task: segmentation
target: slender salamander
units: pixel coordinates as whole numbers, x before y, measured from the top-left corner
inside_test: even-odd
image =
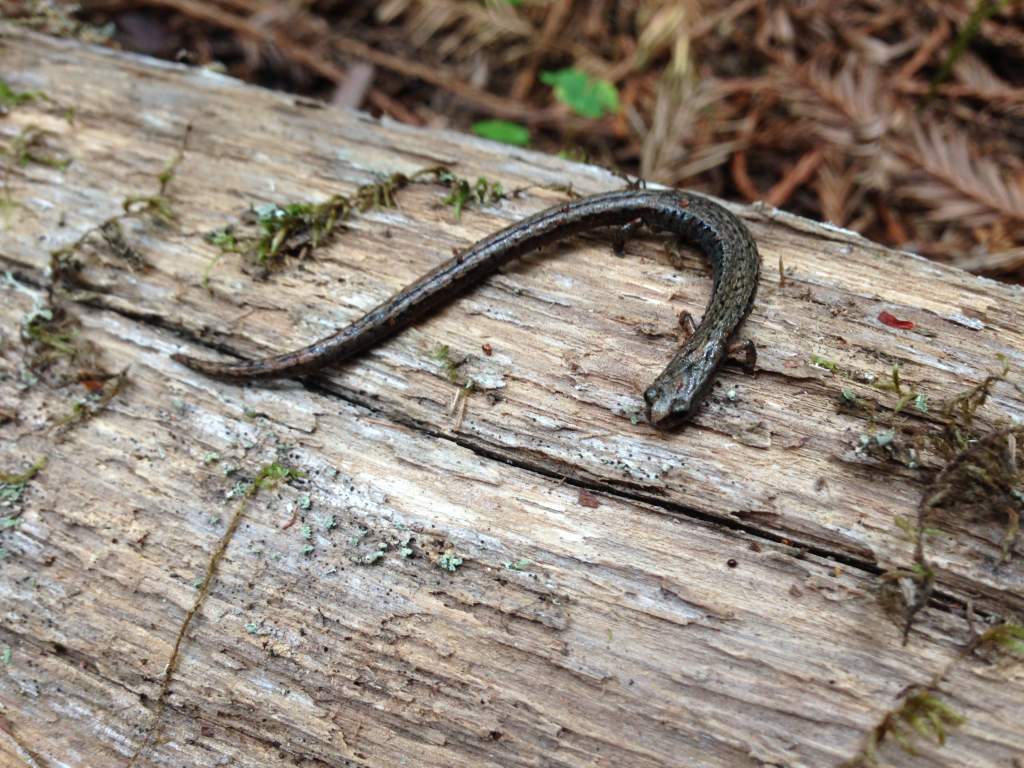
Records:
[[[725,208],[705,198],[675,190],[625,190],[581,198],[546,209],[481,240],[434,269],[350,325],[299,350],[250,361],[224,363],[175,354],[174,360],[212,377],[238,381],[305,375],[355,356],[456,297],[511,260],[556,240],[600,227],[631,226],[639,221],[651,230],[668,230],[703,251],[713,271],[713,290],[701,322],[660,375],[644,392],[648,423],[664,430],[687,422],[701,402],[728,350],[729,338],[749,312],[756,292],[760,261],[754,241],[744,224]]]

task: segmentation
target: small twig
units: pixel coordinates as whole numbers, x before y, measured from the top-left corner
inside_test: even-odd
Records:
[[[784,177],[771,188],[765,197],[766,202],[775,207],[782,207],[799,187],[807,183],[814,174],[826,155],[822,147],[817,147],[803,155]]]

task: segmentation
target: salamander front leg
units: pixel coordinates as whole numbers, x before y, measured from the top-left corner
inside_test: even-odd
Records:
[[[682,310],[677,317],[679,325],[683,333],[683,342],[687,341],[693,336],[696,331],[696,324],[691,313],[686,310]]]
[[[751,374],[755,372],[757,360],[757,347],[751,339],[734,341],[729,345],[726,355],[726,362],[742,366],[745,372]],[[696,330],[696,324],[690,311],[684,310],[678,314],[678,322],[682,332],[682,343],[688,341],[694,334]]]

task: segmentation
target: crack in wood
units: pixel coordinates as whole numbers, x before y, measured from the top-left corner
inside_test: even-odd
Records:
[[[558,481],[582,490],[605,493],[625,501],[637,502],[660,514],[678,515],[716,527],[749,535],[786,547],[798,557],[805,553],[877,576],[884,570],[872,561],[832,550],[809,541],[801,541],[790,533],[777,533],[742,522],[740,512],[734,517],[721,517],[651,495],[643,484],[634,484],[632,492],[626,489],[629,482],[603,483],[595,479],[558,473],[538,462],[532,462],[487,445],[481,440],[468,439],[457,434],[433,427],[422,421],[381,406],[357,392],[332,385],[322,377],[311,376],[298,380],[307,390],[323,396],[332,397],[380,415],[388,421],[433,438],[447,440],[483,458],[499,462]],[[168,331],[179,337],[220,353],[241,358],[229,343],[211,341],[191,329],[169,321],[166,317],[131,311],[122,306],[111,306],[99,295],[76,299],[76,303],[105,310],[144,324]],[[928,606],[946,612],[964,612],[968,600],[951,593],[937,590]],[[16,273],[19,280],[40,290],[46,290],[46,286],[21,273]],[[979,610],[977,615],[994,619],[998,613]],[[780,375],[775,371],[766,371],[766,375]],[[0,261],[7,260],[0,254]]]

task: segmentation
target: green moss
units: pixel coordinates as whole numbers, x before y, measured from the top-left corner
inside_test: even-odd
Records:
[[[278,462],[273,462],[264,466],[257,474],[252,483],[251,495],[261,490],[272,490],[284,482],[292,480],[306,478],[306,473]]]
[[[74,402],[69,413],[57,422],[58,426],[63,429],[91,420],[105,410],[113,399],[122,392],[127,380],[127,368],[117,374],[108,374],[92,375],[89,379],[93,387],[85,397]]]
[[[134,247],[129,243],[119,220],[110,220],[100,227],[99,232],[110,251],[114,256],[124,261],[132,270],[141,271],[148,267],[144,259]]]
[[[904,751],[912,755],[919,755],[916,744],[922,739],[944,745],[948,731],[963,724],[967,719],[951,707],[930,687],[913,687],[902,699],[898,706],[886,714],[870,735],[864,747],[853,759],[844,764],[846,768],[880,768],[878,749],[887,740],[892,740]]]
[[[978,636],[976,643],[977,647],[993,646],[1009,654],[1016,656],[1024,656],[1024,626],[1013,622],[1008,622],[990,628]]]
[[[492,182],[480,176],[474,184],[466,179],[461,178],[450,172],[446,172],[439,175],[439,181],[449,187],[450,191],[442,202],[452,207],[457,220],[461,219],[462,210],[469,204],[491,205],[506,197],[500,182]]]
[[[298,201],[280,204],[271,203],[253,207],[237,224],[230,224],[207,235],[206,240],[221,251],[208,265],[204,273],[203,282],[207,286],[210,272],[225,253],[239,253],[259,268],[264,277],[290,257],[307,257],[327,241],[354,211],[365,212],[372,209],[396,207],[395,193],[423,174],[436,174],[439,169],[428,169],[410,177],[403,174],[394,174],[378,182],[361,185],[352,196],[335,195],[323,202]]]
[[[34,370],[45,368],[61,357],[74,360],[80,353],[76,343],[77,333],[73,322],[63,313],[46,306],[42,306],[37,308],[24,319],[22,326],[22,338],[30,343],[29,366]]]
[[[817,367],[825,369],[834,374],[838,373],[838,364],[831,360],[816,354],[810,356],[810,363]]]
[[[238,238],[234,235],[234,226],[230,225],[225,228],[208,233],[205,238],[209,243],[218,247],[224,252],[239,252]]]
[[[44,456],[37,460],[26,470],[16,473],[0,473],[0,509],[11,513],[0,517],[0,531],[16,528],[21,524],[21,508],[24,492],[27,486],[47,464],[47,458]],[[0,547],[0,560],[6,558],[8,552]]]
[[[447,378],[453,382],[457,382],[458,378],[458,368],[461,363],[456,363],[452,361],[450,356],[451,350],[449,345],[445,344],[437,344],[431,351],[430,355],[431,359],[439,363]]]
[[[270,203],[253,207],[237,221],[211,232],[204,238],[220,251],[204,268],[203,285],[208,287],[210,274],[225,254],[238,253],[264,277],[283,266],[289,258],[307,258],[328,241],[353,214],[381,208],[395,208],[397,192],[415,182],[432,180],[451,189],[444,202],[454,208],[458,217],[469,203],[490,204],[505,196],[499,183],[480,178],[474,183],[459,178],[446,167],[438,166],[419,170],[412,174],[394,173],[375,182],[359,186],[352,195],[334,195],[324,202],[296,201],[284,203]]]
[[[0,78],[0,114],[5,114],[12,109],[30,102],[46,98],[44,93],[40,91],[16,91],[4,80]]]
[[[37,460],[33,465],[23,472],[17,472],[12,474],[4,473],[0,473],[0,497],[14,488],[17,488],[18,498],[20,498],[20,493],[33,478],[45,469],[48,460],[45,456]]]
[[[160,223],[168,224],[176,220],[176,215],[172,208],[168,192],[168,187],[175,177],[179,166],[185,156],[183,147],[171,157],[157,176],[159,186],[156,194],[150,195],[133,195],[126,198],[122,205],[125,214],[132,215],[148,214],[154,217]],[[191,125],[186,129],[183,146],[191,130]]]
[[[41,165],[59,170],[64,170],[70,165],[71,159],[58,149],[53,146],[53,138],[57,135],[50,131],[33,126],[26,126],[12,142],[8,152],[16,164],[22,167],[32,164]]]
[[[121,225],[121,220],[149,216],[158,224],[168,224],[175,218],[167,190],[183,158],[185,144],[190,131],[189,127],[182,140],[182,147],[165,165],[157,177],[159,190],[153,195],[130,195],[122,201],[122,212],[85,231],[75,242],[50,253],[50,265],[55,286],[88,291],[102,291],[84,279],[82,273],[86,264],[80,255],[81,247],[98,232],[114,256],[124,261],[133,269],[144,269],[146,265],[140,254],[128,243]]]
[[[439,363],[446,378],[454,384],[458,385],[463,390],[459,393],[460,399],[476,390],[476,384],[472,378],[462,376],[459,371],[460,367],[466,363],[466,358],[457,361],[453,360],[450,346],[446,344],[438,344],[430,351],[430,358]]]
[[[125,213],[131,215],[137,215],[146,213],[150,214],[160,221],[166,223],[172,222],[176,217],[168,198],[161,195],[132,195],[125,198],[122,205]]]
[[[880,395],[879,400],[851,397],[844,391],[839,408],[868,420],[870,433],[862,436],[858,450],[879,461],[896,463],[924,474],[925,485],[913,522],[899,516],[893,521],[914,543],[913,560],[908,567],[892,569],[881,576],[883,605],[901,615],[906,640],[917,613],[927,604],[935,585],[935,574],[928,560],[927,537],[937,531],[934,520],[948,514],[962,520],[996,520],[1004,528],[997,565],[1009,562],[1019,538],[1021,514],[1024,504],[1024,468],[1014,457],[1018,441],[1024,438],[1024,426],[999,417],[985,416],[980,411],[998,385],[1023,393],[1005,360],[1000,358],[1000,367],[978,383],[942,401],[907,385],[898,366],[894,366],[887,377],[880,377],[875,386]]]

